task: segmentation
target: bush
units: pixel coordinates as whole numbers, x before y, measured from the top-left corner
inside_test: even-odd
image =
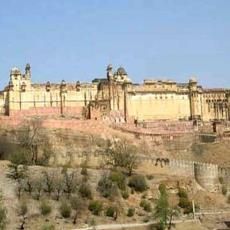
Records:
[[[92,194],[91,189],[89,184],[83,183],[82,183],[79,188],[79,192],[81,196],[81,197],[85,198],[92,199]]]
[[[187,214],[191,213],[193,211],[192,202],[187,198],[181,197],[183,198],[180,198],[178,206],[184,209],[184,213]]]
[[[225,195],[227,194],[227,188],[224,184],[222,187],[222,194]]]
[[[111,194],[111,189],[113,185],[112,181],[109,179],[107,175],[102,175],[102,176],[98,183],[98,190],[101,194],[102,196],[106,198],[110,196]]]
[[[135,212],[135,209],[133,208],[129,208],[127,212],[127,216],[130,217],[134,216]]]
[[[188,195],[186,190],[182,188],[179,188],[178,192],[178,196],[181,198],[188,198]]]
[[[40,205],[40,210],[42,215],[45,216],[49,214],[50,212],[51,214],[51,207],[48,201],[47,200],[43,200]]]
[[[141,200],[140,204],[140,208],[141,207],[147,212],[151,212],[152,209],[151,206],[150,202],[149,202],[145,200]]]
[[[42,230],[55,230],[55,226],[52,224],[44,224],[42,228]]]
[[[222,183],[223,185],[224,181],[223,177],[219,177],[219,181],[221,185]]]
[[[88,208],[94,215],[100,215],[101,212],[103,208],[103,206],[101,202],[102,201],[96,200],[95,201],[91,201]]]
[[[110,206],[112,207],[108,207],[106,211],[106,216],[110,217],[114,217],[115,214],[117,210],[115,209],[117,208]]]
[[[154,179],[154,175],[150,174],[149,174],[145,176],[148,178],[146,179],[150,180]]]
[[[123,199],[128,199],[129,197],[129,192],[127,191],[122,191],[122,194],[121,192]]]
[[[179,207],[183,208],[187,208],[187,207],[191,206],[191,200],[190,202],[188,198],[182,198],[184,197],[180,198],[179,202],[178,206],[179,204]]]
[[[146,190],[147,190],[148,187],[146,181],[145,177],[142,175],[135,175],[131,177],[129,181],[129,185],[130,187],[135,189],[135,191],[142,192]]]
[[[61,203],[60,208],[60,212],[62,216],[62,217],[67,218],[69,218],[71,214],[71,207],[67,201],[65,200],[64,199]]]
[[[163,194],[166,193],[166,185],[164,184],[160,184],[158,188],[158,189],[162,195]]]
[[[126,179],[123,173],[119,171],[111,171],[109,177],[109,178],[112,182],[117,184],[119,188],[119,189],[124,190],[125,190],[126,186]]]
[[[81,171],[81,175],[88,176],[88,171],[86,167],[82,167]]]

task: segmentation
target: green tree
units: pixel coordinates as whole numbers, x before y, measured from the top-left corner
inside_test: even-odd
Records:
[[[163,230],[166,228],[168,220],[169,220],[170,215],[170,211],[168,199],[168,195],[165,186],[161,186],[160,184],[159,188],[160,196],[156,203],[156,205],[154,211],[154,218],[158,219],[159,221],[160,229]]]

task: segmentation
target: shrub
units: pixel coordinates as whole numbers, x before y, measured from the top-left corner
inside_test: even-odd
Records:
[[[123,198],[126,199],[130,198],[129,197],[129,193],[126,189],[126,191],[122,191],[122,193],[121,193]]]
[[[47,200],[43,200],[40,205],[40,210],[42,215],[45,216],[49,214],[50,212],[51,214],[51,207],[48,201]]]
[[[129,181],[129,185],[130,187],[135,189],[135,191],[142,192],[146,190],[148,188],[145,177],[142,175],[135,175],[131,177]]]
[[[166,193],[166,185],[164,184],[160,184],[158,188],[158,189],[162,195],[163,194]]]
[[[101,194],[102,196],[107,198],[108,197],[109,197],[111,193],[111,189],[113,185],[112,181],[109,179],[107,175],[102,175],[102,176],[98,183],[98,190]]]
[[[187,198],[181,197],[183,198],[180,198],[178,206],[184,209],[184,213],[187,214],[191,213],[193,210],[192,202]]]
[[[100,215],[101,212],[103,208],[103,206],[101,202],[102,201],[96,200],[95,201],[91,201],[88,208],[89,208],[90,211],[95,215]]]
[[[106,211],[106,216],[110,217],[114,217],[115,214],[117,210],[115,209],[117,208],[110,206],[112,207],[108,207]]]
[[[88,171],[86,167],[82,167],[81,171],[81,175],[88,176]]]
[[[188,198],[188,195],[186,190],[182,188],[179,188],[178,192],[178,196],[181,198]]]
[[[71,214],[71,207],[67,201],[66,200],[62,200],[60,207],[60,212],[62,216],[62,217],[67,218],[69,218]]]
[[[90,185],[85,183],[82,183],[79,188],[79,192],[81,196],[81,197],[85,198],[92,199],[92,194]]]
[[[130,217],[134,216],[135,212],[135,209],[133,208],[129,208],[127,212],[127,216]]]
[[[223,177],[219,177],[219,180],[220,184],[223,184],[224,180]]]
[[[109,177],[109,178],[112,182],[117,184],[119,188],[119,189],[124,190],[125,190],[126,186],[126,179],[123,173],[119,171],[111,171]]]
[[[141,207],[147,212],[151,212],[152,209],[151,206],[150,202],[149,202],[145,200],[141,200],[140,204],[140,208]]]
[[[42,230],[55,230],[55,226],[52,224],[44,224],[42,228]]]
[[[146,175],[146,177],[149,181],[150,180],[154,179],[154,175],[150,174]]]
[[[227,194],[227,188],[224,184],[222,187],[222,194],[225,195]]]
[[[142,199],[146,199],[147,195],[147,193],[145,191],[141,196]]]

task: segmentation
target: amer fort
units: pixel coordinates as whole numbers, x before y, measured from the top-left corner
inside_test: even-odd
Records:
[[[24,73],[17,66],[10,70],[9,83],[0,93],[0,157],[6,155],[6,151],[3,147],[5,142],[20,147],[20,133],[28,132],[28,138],[38,135],[38,144],[42,139],[45,143],[32,145],[32,150],[42,157],[45,147],[52,149],[52,153],[49,157],[47,165],[50,171],[60,167],[66,167],[70,170],[77,170],[86,164],[94,184],[98,182],[98,176],[107,169],[103,163],[107,156],[105,151],[107,143],[114,143],[124,140],[125,145],[135,146],[137,150],[135,173],[146,175],[150,177],[149,184],[151,191],[148,196],[152,197],[161,181],[167,184],[167,188],[174,196],[179,186],[187,190],[196,202],[200,202],[201,211],[193,214],[199,216],[207,209],[207,214],[216,213],[230,212],[227,204],[223,206],[223,187],[226,194],[230,194],[230,173],[229,156],[230,124],[230,89],[222,88],[203,88],[193,76],[185,83],[178,83],[171,80],[157,80],[147,79],[141,84],[132,83],[132,79],[123,67],[113,70],[112,64],[107,66],[104,78],[94,78],[91,83],[82,83],[78,80],[74,83],[69,83],[63,80],[59,83],[46,82],[37,84],[32,82],[32,73],[30,64],[26,64]],[[29,167],[33,175],[39,174],[44,169],[33,165]],[[8,186],[9,182],[0,171],[0,184],[4,188]],[[141,195],[136,193],[130,196],[135,200]],[[213,211],[213,207],[217,208],[219,212]],[[133,200],[127,200],[133,204]],[[143,226],[144,230],[149,228]]]
[[[138,122],[156,120],[181,120],[186,121],[190,120],[211,121],[226,121],[230,120],[230,89],[221,88],[217,88],[206,89],[199,85],[195,77],[191,77],[187,83],[179,83],[169,80],[144,80],[143,84],[134,84],[125,69],[121,67],[114,71],[112,65],[108,65],[107,70],[107,77],[94,79],[91,83],[82,83],[78,81],[74,83],[68,83],[63,80],[60,84],[47,81],[46,83],[38,84],[32,82],[31,68],[28,63],[25,68],[25,73],[16,67],[11,69],[9,83],[0,93],[0,114],[3,116],[38,115],[66,115],[89,119],[100,120],[114,118],[116,122]]]
[[[71,149],[61,145],[67,139],[75,139],[71,135],[79,131],[106,138],[110,137],[117,132],[123,135],[132,135],[135,143],[141,139],[154,144],[155,154],[140,154],[141,162],[139,166],[141,170],[155,171],[157,166],[168,167],[169,173],[179,175],[195,176],[202,186],[211,191],[218,191],[218,177],[221,175],[228,178],[230,174],[230,170],[226,164],[219,166],[213,162],[205,162],[186,161],[189,157],[185,157],[183,151],[194,142],[201,141],[207,137],[215,141],[222,139],[228,140],[230,131],[230,89],[217,88],[206,89],[199,85],[194,76],[186,83],[179,83],[169,80],[144,80],[144,84],[134,84],[125,69],[121,67],[114,71],[112,65],[108,65],[106,77],[93,79],[91,83],[82,83],[78,81],[74,83],[68,83],[63,80],[59,83],[48,82],[41,84],[32,83],[31,74],[31,67],[27,63],[24,74],[18,67],[11,68],[9,84],[0,93],[0,117],[1,127],[19,127],[24,120],[36,117],[42,119],[42,125],[46,128],[57,130],[61,129],[62,137],[57,137],[57,133],[50,135],[51,142],[56,143],[56,148],[63,153],[55,157],[55,162],[75,162],[78,166],[85,159],[84,152],[76,153],[76,143],[70,142]],[[94,152],[87,161],[95,167],[99,164],[100,153]],[[170,155],[170,151],[180,153],[179,159]]]

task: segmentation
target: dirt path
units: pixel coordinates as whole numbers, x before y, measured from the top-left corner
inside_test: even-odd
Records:
[[[72,229],[75,230],[112,230],[125,230],[125,229],[129,230],[133,229],[136,230],[140,229],[141,230],[149,229],[149,225],[150,226],[157,223],[155,220],[154,222],[144,223],[138,223],[120,224],[115,224],[103,225],[99,225],[94,227],[90,227],[77,229]],[[194,227],[196,228],[190,228],[193,230],[205,230],[205,228],[202,228],[197,220],[177,220],[172,222],[175,224],[182,224],[187,226],[187,224],[196,226]]]

